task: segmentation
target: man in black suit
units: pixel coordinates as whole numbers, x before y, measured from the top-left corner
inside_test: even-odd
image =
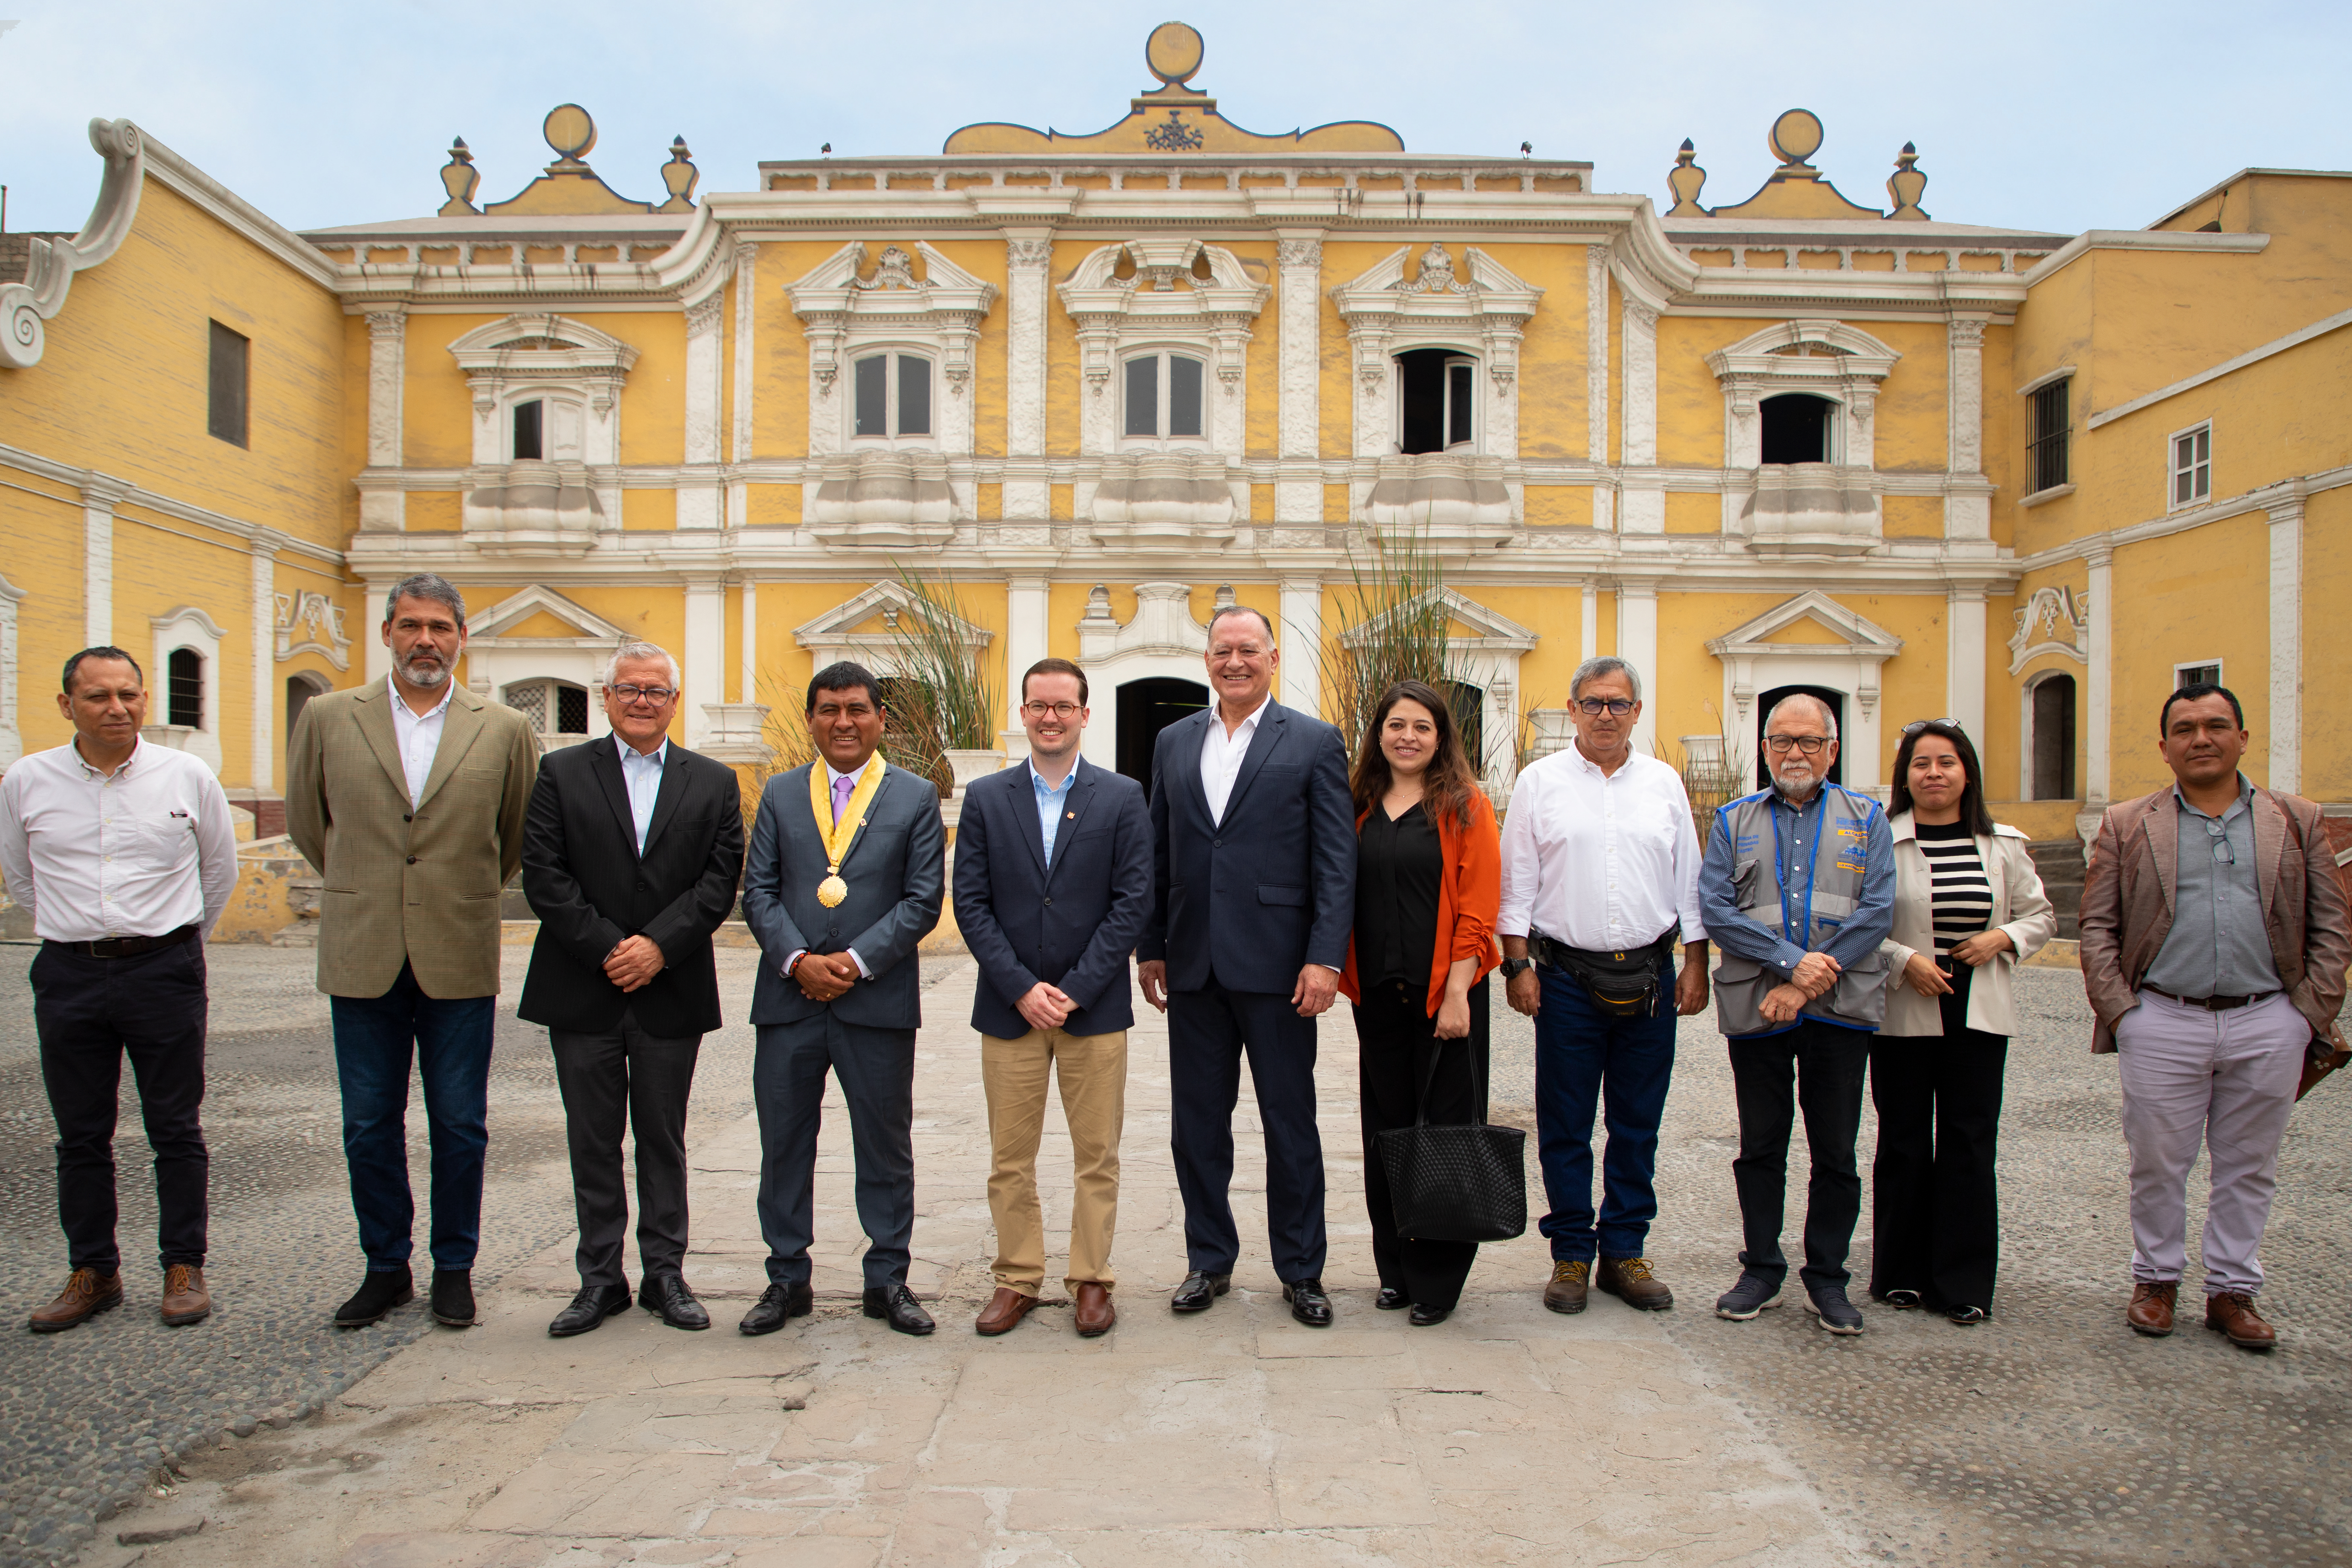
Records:
[[[994,1160],[987,1192],[998,1238],[994,1295],[974,1325],[982,1336],[1006,1333],[1036,1304],[1045,1279],[1045,1235],[1034,1175],[1049,1076],[1057,1076],[1072,1142],[1074,1189],[1067,1275],[1078,1334],[1096,1338],[1114,1326],[1110,1251],[1116,1219],[1129,1029],[1134,1021],[1127,963],[1149,914],[1153,858],[1145,794],[1137,783],[1080,759],[1088,689],[1084,671],[1066,659],[1046,658],[1024,673],[1019,713],[1031,742],[1029,763],[972,782],[961,810],[954,871],[954,907],[960,930],[980,969],[971,1024],[982,1036],[982,1074]]]
[[[739,1326],[744,1334],[770,1333],[812,1308],[813,1175],[826,1073],[837,1073],[851,1120],[858,1216],[870,1244],[864,1257],[863,1311],[904,1333],[929,1334],[936,1325],[906,1286],[914,1210],[911,1135],[914,1047],[921,1014],[916,946],[940,921],[944,892],[944,832],[938,793],[930,780],[887,763],[877,752],[886,721],[879,680],[863,666],[844,660],[817,672],[808,687],[806,721],[818,759],[769,781],[754,820],[743,899],[745,919],[763,952],[751,1013],[756,1034],[753,1087],[764,1152],[757,1209],[769,1247],[769,1289]]]
[[[1227,605],[1212,616],[1206,663],[1216,702],[1162,731],[1156,741],[1150,810],[1155,852],[1154,911],[1139,947],[1145,998],[1169,1013],[1174,1163],[1185,1207],[1189,1273],[1170,1302],[1177,1312],[1202,1311],[1228,1289],[1239,1246],[1229,1197],[1241,1058],[1247,1053],[1265,1140],[1269,1247],[1294,1318],[1310,1327],[1328,1326],[1333,1314],[1320,1279],[1326,1256],[1325,1184],[1315,1100],[1316,1022],[1334,999],[1353,914],[1356,847],[1345,744],[1337,728],[1269,699],[1279,656],[1270,621],[1257,610]]]
[[[689,1232],[684,1124],[701,1035],[721,1026],[711,935],[732,910],[744,854],[740,786],[733,770],[667,740],[680,689],[676,660],[653,644],[626,643],[607,665],[603,695],[613,734],[545,756],[526,813],[522,860],[525,896],[541,921],[518,1011],[522,1019],[548,1026],[565,1110],[580,1237],[576,1255],[582,1289],[548,1328],[553,1338],[590,1331],[631,1300],[623,1262],[627,1213],[620,1148],[624,1127],[634,1122],[643,1306],[678,1329],[707,1329],[709,1319],[681,1277]]]

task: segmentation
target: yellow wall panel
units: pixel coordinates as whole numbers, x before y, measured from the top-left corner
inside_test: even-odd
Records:
[[[1524,521],[1530,528],[1592,526],[1592,491],[1590,486],[1572,486],[1529,484],[1524,489]]]
[[[1714,492],[1671,491],[1666,494],[1665,531],[1670,534],[1716,534],[1720,531],[1722,520],[1722,498]]]
[[[761,484],[750,486],[747,491],[747,524],[758,527],[797,527],[801,521],[803,491],[799,485]]]
[[[1525,327],[1512,396],[1517,399],[1519,452],[1525,458],[1583,458],[1589,456],[1589,328],[1585,249],[1582,246],[1490,244],[1479,247],[1529,284],[1544,290],[1537,312]],[[1491,378],[1481,381],[1486,395],[1494,396]]]
[[[623,464],[666,464],[684,461],[686,330],[683,313],[599,313],[584,310],[566,313],[626,342],[640,352],[628,374],[619,405],[621,426],[620,457]]]
[[[1902,496],[1888,495],[1881,499],[1885,538],[1938,539],[1944,531],[1942,499],[1935,497]]]
[[[2312,496],[2306,504],[2304,542],[2305,578],[2302,605],[2304,639],[2301,795],[2326,801],[2352,802],[2352,706],[2340,700],[2346,671],[2352,671],[2352,618],[2342,612],[2352,601],[2352,488],[2337,488]]]
[[[1764,324],[1749,320],[1664,316],[1657,323],[1658,392],[1657,422],[1659,462],[1671,465],[1718,467],[1724,462],[1725,444],[1722,385],[1705,363],[1705,356],[1752,335]],[[1612,362],[1612,383],[1622,386],[1622,360]]]
[[[448,348],[457,338],[505,318],[500,313],[474,315],[412,314],[405,319],[403,350],[402,461],[409,466],[435,468],[465,468],[472,463],[474,411],[466,376]],[[363,380],[358,392],[364,408],[366,387]]]
[[[2267,516],[2257,512],[2184,533],[2124,546],[2113,561],[2115,659],[2112,706],[2111,790],[2117,800],[2155,789],[2171,777],[2157,755],[2158,716],[2174,686],[2173,668],[2179,663],[2220,659],[2225,682],[2239,697],[2252,735],[2243,769],[2256,784],[2267,783],[2269,616]]]
[[[457,533],[462,528],[462,495],[454,491],[416,491],[406,494],[404,505],[404,531]]]
[[[668,489],[629,489],[623,491],[623,522],[625,531],[668,531],[677,528],[676,492]]]
[[[1882,470],[1943,471],[1948,463],[1948,350],[1942,322],[1870,321],[1863,327],[1902,355],[1881,386],[1874,411],[1874,452],[1875,466]]]

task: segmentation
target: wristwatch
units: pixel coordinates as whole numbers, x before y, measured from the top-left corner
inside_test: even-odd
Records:
[[[1507,958],[1501,962],[1500,970],[1507,983],[1533,967],[1533,959],[1525,957]]]

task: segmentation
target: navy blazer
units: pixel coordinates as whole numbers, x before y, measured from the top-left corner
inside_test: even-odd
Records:
[[[816,899],[828,865],[810,803],[810,763],[768,781],[755,817],[741,900],[746,922],[763,950],[750,1017],[754,1026],[773,1026],[820,1016],[828,1006],[842,1022],[875,1028],[914,1029],[921,1023],[917,945],[940,921],[944,893],[944,831],[937,790],[928,779],[889,765],[839,869],[850,890],[843,903],[829,910]],[[871,973],[830,1005],[813,1001],[780,968],[798,950],[831,953],[853,948]]]
[[[1345,745],[1336,727],[1269,700],[1237,774],[1222,825],[1212,821],[1200,777],[1200,759],[1210,724],[1219,721],[1214,705],[1166,727],[1156,739],[1150,811],[1155,855],[1154,912],[1138,949],[1140,958],[1166,960],[1170,990],[1204,990],[1213,980],[1234,991],[1290,995],[1308,963],[1339,969],[1345,961],[1354,907],[1357,846]]]
[[[980,969],[971,1026],[997,1038],[1018,1038],[1033,1027],[1017,1011],[1015,1002],[1041,981],[1056,985],[1077,1005],[1063,1029],[1082,1036],[1129,1029],[1134,1022],[1129,960],[1150,911],[1153,864],[1147,800],[1139,784],[1080,759],[1063,801],[1050,867],[1045,858],[1031,766],[1025,763],[975,780],[968,786],[958,830],[953,869],[954,910],[959,928]]]

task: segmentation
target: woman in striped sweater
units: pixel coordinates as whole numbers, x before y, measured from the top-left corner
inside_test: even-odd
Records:
[[[1871,1050],[1872,1090],[1880,1127],[1874,1167],[1872,1297],[1895,1308],[1930,1307],[1963,1325],[1984,1321],[1992,1303],[1999,1237],[1995,1151],[2008,1038],[2016,1026],[2010,970],[2050,940],[2056,920],[2020,829],[1993,822],[1984,803],[1978,752],[1956,721],[1942,718],[1907,725],[1896,755],[1889,806],[1897,884],[1892,934],[1886,942],[1890,992],[1885,1021]]]

